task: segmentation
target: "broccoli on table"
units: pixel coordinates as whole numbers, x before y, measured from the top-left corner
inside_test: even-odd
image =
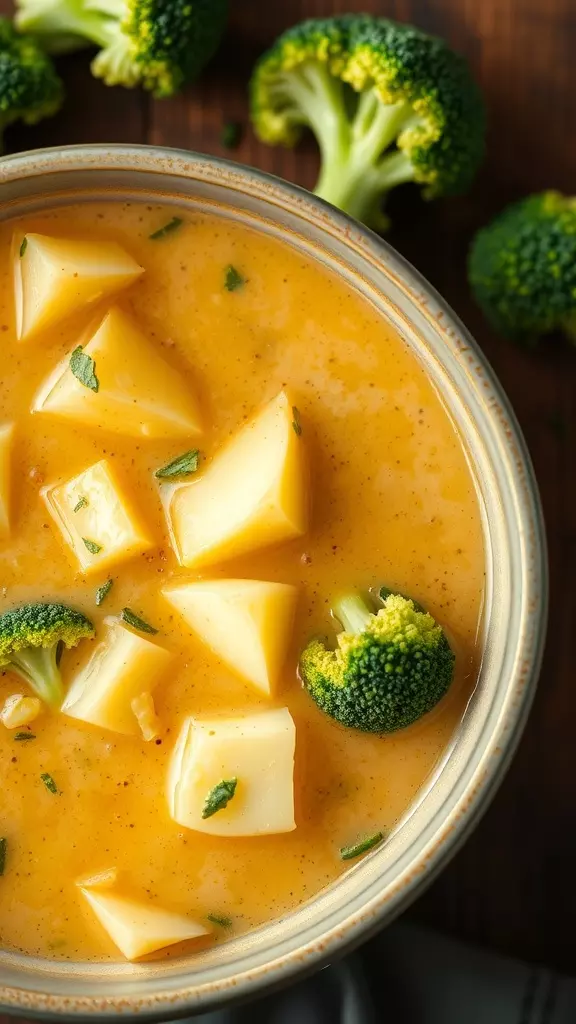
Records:
[[[34,39],[18,33],[9,19],[0,17],[0,154],[3,148],[3,135],[5,128],[14,122],[21,120],[28,124],[34,124],[43,118],[54,115],[61,105],[63,98],[63,87],[50,58],[43,53]]]
[[[446,693],[453,678],[454,656],[443,630],[430,615],[417,609],[413,601],[393,592],[384,598],[382,607],[375,613],[361,595],[347,596],[336,603],[332,612],[345,628],[338,636],[336,650],[329,650],[323,641],[314,638],[306,647],[301,656],[299,670],[303,684],[320,709],[345,726],[376,733],[388,733],[408,726],[430,711]]]
[[[562,331],[576,342],[576,198],[566,197],[554,190],[528,197],[508,207],[486,227],[478,232],[471,248],[469,263],[469,280],[477,301],[493,326],[506,337],[522,341],[533,339],[556,330]]]
[[[185,83],[195,78],[216,50],[226,23],[228,0],[17,0],[17,24],[21,31],[35,33],[49,53],[60,53],[93,44],[100,48],[92,63],[92,73],[109,85],[132,87],[141,84],[159,98],[177,93]]]
[[[400,183],[412,181],[423,185],[425,198],[467,191],[483,156],[485,119],[482,100],[465,61],[443,42],[409,25],[361,14],[305,21],[284,33],[256,65],[251,82],[251,114],[257,134],[266,143],[293,146],[305,127],[312,129],[321,150],[321,170],[315,193],[372,227],[382,229],[388,225],[382,209],[387,192]]]
[[[59,663],[62,646],[69,648],[77,645],[82,639],[92,637],[95,632],[93,624],[80,612],[59,603],[34,603],[18,606],[0,615],[0,668],[8,669],[26,681],[37,696],[53,707],[59,707],[63,698],[63,687]]]

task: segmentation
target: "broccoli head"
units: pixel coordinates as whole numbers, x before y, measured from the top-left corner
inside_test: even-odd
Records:
[[[528,197],[508,207],[490,224],[478,232],[471,248],[469,263],[469,278],[475,297],[490,322],[503,336],[522,341],[528,341],[559,329],[576,342],[576,198],[568,198],[553,190]]]
[[[429,614],[417,609],[413,601],[400,595],[384,591],[383,606],[375,613],[360,595],[346,596],[335,605],[333,612],[345,629],[338,636],[336,651],[328,649],[323,641],[314,638],[306,647],[301,656],[299,670],[303,684],[320,709],[345,726],[376,733],[388,733],[409,726],[433,708],[448,690],[453,677],[454,657],[444,632]]]
[[[80,612],[59,603],[32,603],[16,607],[0,615],[0,669],[5,668],[18,675],[28,683],[37,696],[53,707],[59,707],[63,698],[63,685],[59,666],[60,654],[63,646],[68,648],[76,646],[82,639],[92,637],[95,632],[93,624]]]
[[[20,35],[9,19],[0,17],[0,150],[1,154],[4,129],[15,121],[21,120],[28,124],[32,124],[57,112],[63,100],[63,87],[50,58],[43,53],[33,38]]]
[[[92,73],[109,85],[135,86],[141,84],[157,97],[168,97],[178,92],[185,83],[195,78],[216,50],[226,23],[228,0],[17,0],[17,24],[22,31],[35,33],[49,53],[60,53],[89,44],[98,45],[99,51],[92,63]]]
[[[315,193],[377,230],[388,226],[382,208],[387,193],[398,184],[411,181],[421,184],[426,198],[467,191],[483,156],[485,119],[481,96],[464,61],[442,41],[407,25],[365,15],[346,15],[306,21],[284,33],[256,65],[251,82],[251,108],[255,129],[262,142],[294,146],[306,126],[315,134],[321,153],[321,170]]]

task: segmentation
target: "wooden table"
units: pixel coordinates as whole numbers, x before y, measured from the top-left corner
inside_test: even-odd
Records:
[[[553,187],[576,193],[576,0],[231,0],[232,16],[225,44],[200,83],[172,101],[153,102],[142,93],[104,87],[90,77],[85,56],[67,58],[61,69],[70,91],[66,108],[57,118],[32,129],[15,129],[7,134],[8,150],[84,142],[148,142],[223,154],[219,141],[222,123],[230,118],[246,121],[246,79],[254,59],[281,30],[306,16],[367,10],[409,21],[445,37],[468,56],[485,93],[490,116],[489,157],[473,193],[466,198],[425,205],[404,194],[394,201],[395,225],[388,239],[440,290],[471,329],[492,362],[512,400],[526,435],[541,487],[548,527],[552,582],[551,625],[541,684],[530,723],[513,767],[479,829],[443,875],[413,909],[414,916],[437,927],[510,953],[576,972],[576,677],[575,665],[576,596],[576,351],[560,344],[532,353],[507,345],[489,330],[470,299],[463,270],[471,232],[507,201],[531,190]],[[308,186],[314,182],[316,159],[312,143],[295,152],[266,149],[247,131],[236,158]],[[8,12],[10,0],[0,0],[0,11]]]

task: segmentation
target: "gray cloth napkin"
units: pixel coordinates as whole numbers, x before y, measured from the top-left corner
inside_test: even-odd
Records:
[[[576,1024],[576,979],[562,977],[548,970],[494,955],[440,935],[402,922],[389,927],[360,952],[287,989],[241,1007],[224,1010],[194,1018],[198,1024],[379,1024]]]

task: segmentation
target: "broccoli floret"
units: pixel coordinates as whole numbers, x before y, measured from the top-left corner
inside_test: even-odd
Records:
[[[372,227],[382,229],[388,225],[382,209],[387,192],[400,183],[413,181],[423,185],[425,198],[467,191],[483,155],[485,119],[482,98],[465,61],[441,41],[410,26],[367,15],[349,15],[306,21],[284,33],[256,65],[251,82],[251,108],[255,129],[262,142],[292,146],[297,142],[304,127],[312,129],[321,150],[321,170],[315,193]]]
[[[338,634],[336,651],[328,649],[322,640],[314,639],[306,647],[301,657],[299,671],[304,686],[320,708],[343,725],[368,732],[388,733],[408,726],[432,709],[447,691],[453,678],[454,656],[443,630],[428,613],[417,610],[413,601],[400,595],[384,591],[388,593],[377,613],[372,610],[360,595],[347,596],[335,604],[333,614],[343,625],[345,631]]]
[[[20,36],[9,19],[0,17],[0,154],[3,149],[3,134],[6,127],[16,121],[21,120],[30,125],[57,112],[63,100],[63,87],[50,58],[43,53],[32,37]]]
[[[82,639],[92,637],[95,632],[93,624],[80,612],[59,603],[32,603],[13,608],[0,615],[0,668],[6,668],[23,678],[31,687],[37,696],[53,707],[60,707],[63,697],[63,685],[59,666],[60,654],[63,646],[68,648],[76,646]]]
[[[469,257],[469,278],[475,297],[490,322],[503,336],[522,341],[528,341],[559,329],[576,342],[576,198],[566,197],[557,192],[549,191],[528,197],[508,207],[475,237]]]
[[[132,87],[141,84],[157,97],[168,97],[179,91],[185,83],[195,78],[216,50],[226,23],[228,0],[17,0],[17,24],[22,31],[34,33],[42,42],[48,52],[59,53],[93,43],[100,49],[92,63],[92,73],[109,85]]]

